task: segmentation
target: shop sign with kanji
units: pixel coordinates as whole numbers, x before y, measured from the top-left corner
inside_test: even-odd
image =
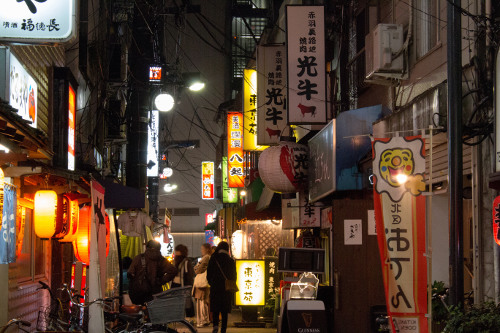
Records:
[[[214,177],[215,177],[214,172],[214,162],[208,162],[204,161],[206,162],[202,162],[202,199],[207,200],[215,199],[214,198],[214,186],[215,182]]]
[[[424,333],[428,332],[427,317],[427,261],[425,256],[426,246],[425,231],[426,219],[425,204],[426,200],[422,193],[426,189],[425,180],[425,170],[424,141],[419,137],[396,137],[384,139],[375,139],[373,146],[374,200],[377,233],[386,298],[387,308],[393,330],[401,332],[417,332]]]
[[[287,33],[287,60],[288,82],[288,124],[323,124],[327,122],[326,105],[326,79],[325,46],[324,6],[300,6],[290,5],[286,7]]]
[[[258,118],[257,109],[259,101],[257,94],[257,71],[254,69],[244,69],[243,82],[243,115],[244,123],[243,121],[244,141],[244,151],[264,150],[267,146],[257,146],[257,130]]]
[[[236,260],[237,282],[239,290],[236,294],[236,306],[261,306],[265,305],[265,293],[266,281],[265,277],[266,267],[264,260]]]
[[[275,45],[271,46],[257,46],[257,87],[258,105],[257,142],[260,145],[278,144],[281,136],[289,134],[284,132],[287,127],[287,111],[286,106],[287,102],[286,95],[287,91],[286,86],[287,82],[286,59],[286,49],[284,45]]]
[[[228,153],[228,185],[230,188],[239,187],[244,187],[244,181],[245,177],[244,168],[243,134],[243,116],[241,112],[229,112],[227,117]]]
[[[76,0],[3,0],[0,12],[0,40],[9,41],[15,41],[27,43],[45,43],[49,42],[58,43],[67,41],[74,37],[75,33],[76,19],[75,12]]]

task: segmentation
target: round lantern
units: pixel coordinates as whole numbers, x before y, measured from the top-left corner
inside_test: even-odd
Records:
[[[53,191],[45,190],[35,192],[34,205],[34,222],[35,234],[42,239],[47,239],[60,234],[63,230],[63,222],[61,217],[62,209],[62,205],[61,198]]]
[[[237,259],[243,259],[243,231],[241,230],[237,230],[232,234],[231,241],[231,252],[234,258]]]
[[[281,141],[279,145],[270,147],[264,150],[259,157],[259,163],[258,167],[260,176],[264,184],[270,189],[276,192],[285,193],[294,193],[299,191],[304,188],[307,184],[308,169],[309,165],[308,158],[309,152],[307,146],[293,142],[287,142]]]
[[[78,229],[79,215],[79,207],[77,197],[71,193],[68,193],[63,195],[64,201],[63,218],[66,222],[68,227],[68,232],[63,238],[58,241],[62,242],[71,242],[75,240]]]
[[[86,264],[90,263],[89,262],[90,252],[90,234],[91,212],[91,206],[85,204],[79,211],[79,223],[77,231],[75,240],[73,242],[75,257],[80,261]]]
[[[91,216],[92,211],[91,206],[85,204],[79,211],[79,220],[78,227],[73,244],[75,256],[78,260],[86,264],[89,264],[90,252],[90,238]],[[109,254],[110,236],[110,223],[108,214],[106,212],[105,216],[106,238],[106,258]]]

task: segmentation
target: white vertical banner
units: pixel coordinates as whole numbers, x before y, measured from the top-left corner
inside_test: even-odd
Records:
[[[159,169],[159,163],[158,159],[159,155],[159,141],[158,137],[159,131],[159,111],[154,109],[151,113],[151,118],[148,127],[148,135],[147,158],[147,162],[148,166],[147,171],[147,177],[158,177]]]
[[[327,122],[326,105],[326,79],[325,46],[324,6],[303,6],[290,5],[286,6],[287,38],[288,104],[288,124],[322,124]]]
[[[283,131],[287,126],[286,93],[287,76],[286,65],[286,49],[284,45],[275,45],[271,46],[257,46],[257,86],[258,106],[257,141],[258,145],[278,144],[281,135],[288,135]]]
[[[91,180],[91,196],[92,204],[90,234],[90,245],[89,274],[88,278],[89,284],[89,299],[92,300],[102,298],[104,294],[104,287],[106,271],[106,226],[105,222],[104,189],[98,182]],[[102,305],[98,303],[94,303],[89,308],[89,332],[104,332],[104,318]]]

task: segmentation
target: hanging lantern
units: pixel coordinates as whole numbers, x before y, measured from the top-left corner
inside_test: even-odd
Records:
[[[89,264],[90,252],[90,237],[91,215],[92,211],[91,206],[87,205],[79,209],[79,215],[78,230],[76,233],[73,243],[73,245],[75,256],[78,260],[86,264]],[[110,223],[108,214],[106,212],[105,216],[106,236],[106,258],[109,254],[110,240]]]
[[[75,257],[80,261],[86,264],[89,264],[90,250],[90,234],[91,212],[91,206],[86,205],[79,210],[79,223],[78,228],[75,239],[73,242]]]
[[[42,239],[47,239],[60,234],[63,230],[63,225],[61,216],[62,210],[62,205],[61,198],[54,191],[46,190],[36,192],[34,200],[34,220],[35,234]]]
[[[267,187],[273,191],[283,193],[294,193],[299,191],[307,186],[308,174],[308,146],[291,142],[281,141],[278,146],[273,146],[266,149],[262,152],[259,158],[259,173],[262,180]]]
[[[63,219],[67,225],[68,232],[63,238],[58,241],[63,242],[71,242],[75,240],[78,229],[79,216],[79,212],[78,197],[81,197],[81,195],[76,195],[72,193],[65,193],[64,196]]]

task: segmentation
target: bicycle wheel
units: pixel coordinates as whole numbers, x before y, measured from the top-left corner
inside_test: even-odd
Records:
[[[167,325],[166,333],[196,333],[197,331],[190,323],[185,320],[181,320],[183,321],[172,322]]]

